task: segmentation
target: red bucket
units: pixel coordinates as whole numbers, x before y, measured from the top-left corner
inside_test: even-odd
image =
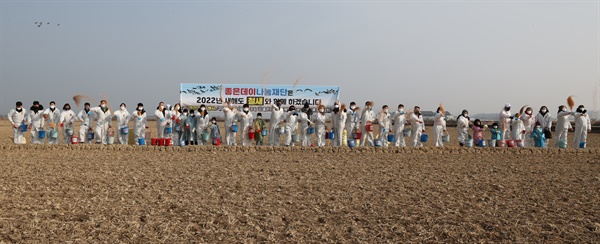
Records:
[[[353,133],[353,138],[356,139],[360,139],[362,135],[362,133],[360,132],[357,132]]]
[[[218,146],[221,144],[221,139],[219,138],[213,138],[212,143],[213,141],[213,145]]]
[[[172,138],[165,138],[164,146],[171,146],[172,144]]]
[[[253,130],[249,130],[251,131],[248,131],[248,139],[253,140],[251,139],[255,139],[255,132]]]
[[[71,144],[78,144],[79,140],[79,138],[75,136],[74,136],[72,137],[71,138]]]
[[[151,138],[151,145],[155,146],[158,145],[158,139],[160,138]]]
[[[164,146],[165,144],[165,138],[158,138],[158,142],[157,145],[160,146]]]
[[[507,147],[511,147],[511,148],[515,146],[515,144],[513,140],[506,140],[506,143]]]
[[[325,139],[329,139],[329,133],[327,132],[325,132]]]
[[[374,128],[373,124],[369,122],[367,122],[365,127],[368,132],[373,132]]]

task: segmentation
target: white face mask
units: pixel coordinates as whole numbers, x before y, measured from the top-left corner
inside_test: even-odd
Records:
[[[526,110],[527,115],[528,114],[532,114],[532,110]]]
[[[538,129],[542,128],[539,126],[534,127],[537,129]]]
[[[405,110],[403,108],[399,108],[398,110],[399,112],[403,112]]]
[[[106,104],[101,104],[101,107],[104,108],[106,107]]]
[[[263,117],[261,116],[257,116],[258,119],[261,119]]]
[[[122,109],[120,110],[126,110],[126,107],[124,106],[119,107]]]
[[[563,108],[562,111],[565,112],[567,111],[566,108]]]
[[[386,113],[388,112],[388,109],[384,109],[383,112]]]
[[[183,115],[188,115],[188,113],[186,112],[184,112]]]
[[[244,108],[243,111],[248,112],[249,110],[249,108]]]
[[[56,107],[53,105],[51,105],[50,108],[53,109]]]
[[[320,109],[319,111],[320,113],[324,113],[326,111],[324,109]]]
[[[199,109],[202,111],[204,111],[206,109],[203,107]]]
[[[164,106],[162,105],[159,106],[160,109],[164,109]]]
[[[139,111],[143,110],[143,107],[138,107],[138,110],[141,110]]]
[[[335,104],[337,105],[334,105],[335,108],[339,108],[339,105]]]
[[[349,107],[353,110],[357,107],[355,106],[354,106]]]

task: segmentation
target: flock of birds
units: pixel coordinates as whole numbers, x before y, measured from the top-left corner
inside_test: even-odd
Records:
[[[38,26],[36,27],[40,27],[45,24],[43,23],[45,22],[43,22],[39,21],[41,22],[37,22],[33,23]],[[50,22],[47,22],[46,25],[50,25]],[[55,25],[58,26],[60,26],[60,24]]]
[[[216,91],[221,89],[221,86],[212,86],[208,87],[204,86],[197,86],[190,89],[182,90],[181,89],[180,93],[197,95],[201,95],[207,92],[211,92]],[[330,89],[322,91],[316,92],[315,91],[315,95],[318,96],[321,94],[337,94],[338,90],[333,89]],[[313,90],[308,88],[304,89],[296,89],[296,92],[313,92]]]

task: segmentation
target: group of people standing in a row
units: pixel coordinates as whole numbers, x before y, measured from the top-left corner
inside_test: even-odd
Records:
[[[232,146],[237,145],[237,131],[241,132],[242,146],[263,145],[264,138],[268,136],[268,144],[272,146],[294,146],[296,142],[303,146],[325,146],[327,138],[332,140],[332,146],[343,146],[347,140],[359,141],[360,146],[390,145],[406,147],[405,136],[409,137],[409,146],[418,147],[423,145],[422,135],[426,133],[424,121],[419,106],[415,106],[412,111],[406,112],[402,103],[393,113],[386,104],[377,114],[373,111],[373,102],[367,101],[362,111],[353,101],[348,108],[337,100],[331,113],[326,113],[325,105],[318,105],[315,110],[307,103],[298,110],[293,105],[286,108],[278,100],[271,108],[270,124],[267,126],[260,113],[254,118],[249,105],[245,103],[240,112],[229,103],[223,105],[225,135],[224,144]],[[15,109],[11,109],[8,115],[9,122],[13,125],[15,144],[25,144],[24,131],[31,130],[33,144],[43,144],[46,137],[49,144],[58,144],[58,131],[61,127],[64,143],[70,143],[75,134],[74,121],[82,121],[77,139],[81,143],[111,143],[108,138],[117,137],[117,143],[128,144],[128,123],[133,119],[135,140],[146,137],[147,115],[142,103],[138,104],[135,110],[129,113],[124,103],[120,104],[119,110],[113,112],[108,108],[106,100],[102,100],[98,107],[92,107],[86,102],[83,110],[76,114],[68,103],[63,106],[62,113],[52,101],[46,110],[39,102],[35,101],[27,114],[21,102],[17,102]],[[197,111],[184,109],[178,104],[172,107],[160,102],[155,111],[158,138],[171,138],[175,142],[183,141],[188,145],[197,145],[210,144],[221,140],[221,132],[216,118],[209,115],[205,105],[201,105]],[[547,144],[552,135],[552,118],[546,106],[541,107],[538,114],[534,116],[532,107],[528,107],[521,113],[511,115],[511,104],[506,104],[499,115],[499,122],[492,124],[491,139],[523,141],[525,147],[536,146]],[[568,116],[575,116],[575,147],[586,142],[587,134],[591,129],[590,121],[583,104],[574,111],[567,111],[566,106],[560,106],[557,114],[556,133],[556,146],[566,143],[568,130],[573,130]],[[471,122],[466,109],[457,118],[458,140],[461,146],[466,145],[468,140],[478,141],[483,140],[483,131],[489,127],[477,119]],[[433,141],[435,146],[440,147],[444,145],[446,132],[446,118],[444,109],[439,107],[434,118],[433,129]],[[114,116],[116,120],[116,130],[111,130]],[[49,136],[42,136],[47,131],[51,132]],[[313,133],[317,141],[313,144]],[[377,123],[378,131],[374,130]]]

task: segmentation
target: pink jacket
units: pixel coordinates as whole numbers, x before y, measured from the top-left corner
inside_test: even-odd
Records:
[[[473,142],[476,143],[480,140],[484,139],[483,138],[483,128],[481,128],[477,126],[473,125],[475,126],[472,126],[473,134]]]

